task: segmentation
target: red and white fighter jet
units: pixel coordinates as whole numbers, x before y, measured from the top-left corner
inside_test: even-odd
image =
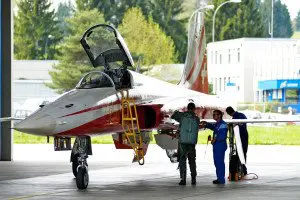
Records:
[[[128,70],[135,64],[123,39],[117,30],[111,26],[102,24],[93,26],[85,32],[81,40],[82,45],[94,67],[104,66],[103,71],[93,71],[87,74],[82,78],[74,89],[63,94],[53,102],[43,105],[35,112],[23,120],[15,124],[14,129],[26,133],[43,136],[55,136],[55,150],[72,150],[71,161],[78,188],[83,189],[87,187],[88,183],[87,158],[92,152],[90,136],[112,134],[116,148],[131,148],[129,144],[124,142],[124,130],[122,126],[121,101],[125,91],[129,98],[134,99],[137,111],[140,130],[143,135],[143,147],[145,153],[149,142],[148,133],[155,129],[159,131],[156,137],[157,144],[168,151],[177,148],[177,141],[175,137],[176,124],[170,119],[170,115],[176,110],[183,110],[191,100],[196,104],[198,116],[202,119],[207,118],[212,118],[212,110],[217,109],[225,110],[226,104],[215,96],[208,95],[208,88],[204,18],[203,13],[199,12],[193,18],[189,30],[189,48],[182,77],[179,84],[175,85]],[[70,137],[77,137],[72,148],[70,144]]]

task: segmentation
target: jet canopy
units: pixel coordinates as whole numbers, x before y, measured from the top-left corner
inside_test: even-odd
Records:
[[[92,63],[94,67],[98,67],[103,66],[108,70],[112,68],[117,68],[121,67],[127,68],[127,66],[134,66],[134,62],[124,41],[122,37],[115,28],[111,26],[103,24],[99,24],[92,27],[85,32],[80,42],[82,45]]]

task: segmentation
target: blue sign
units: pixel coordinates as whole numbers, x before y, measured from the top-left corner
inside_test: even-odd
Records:
[[[258,87],[260,90],[264,90],[281,89],[299,89],[300,87],[300,79],[286,79],[284,80],[275,80],[259,81],[258,83]]]

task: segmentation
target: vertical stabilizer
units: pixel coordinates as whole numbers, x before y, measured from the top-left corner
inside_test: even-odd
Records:
[[[208,86],[207,69],[206,46],[205,30],[204,21],[204,13],[198,12],[191,18],[191,22],[189,27],[188,40],[188,49],[184,68],[182,76],[179,85],[182,85],[187,88],[204,93],[208,94]]]

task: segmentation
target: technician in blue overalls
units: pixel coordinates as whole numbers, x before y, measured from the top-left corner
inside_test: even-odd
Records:
[[[227,143],[226,143],[228,128],[226,122],[222,120],[223,115],[222,111],[218,110],[214,110],[213,113],[213,119],[217,122],[214,124],[208,123],[204,121],[200,123],[205,127],[203,128],[208,128],[212,130],[213,132],[213,138],[211,142],[213,146],[213,152],[214,164],[216,168],[216,171],[217,179],[213,181],[213,184],[225,184],[225,161],[224,163],[225,157],[225,153],[227,149]]]
[[[245,160],[246,161],[248,146],[248,137],[247,124],[245,123],[240,123],[238,124],[239,128],[240,136]],[[232,116],[232,119],[247,119],[247,117],[242,113],[236,111],[230,106],[226,108],[226,111],[228,115]],[[244,176],[247,175],[247,169],[245,165],[242,165],[243,171]]]

